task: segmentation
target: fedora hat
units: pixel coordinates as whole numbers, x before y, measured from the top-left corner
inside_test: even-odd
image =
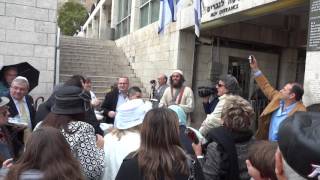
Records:
[[[320,175],[314,171],[315,167],[320,165],[320,113],[316,112],[296,112],[294,115],[289,117],[281,123],[278,134],[279,136],[278,145],[283,157],[290,167],[296,172],[302,176],[306,178],[311,178],[307,176],[313,173],[314,177]],[[319,169],[316,170],[320,173]]]
[[[63,86],[56,91],[55,96],[55,102],[52,108],[51,107],[51,112],[52,112],[56,114],[67,114],[65,115],[72,114],[76,114],[83,113],[89,110],[90,106],[90,102],[91,98],[89,93],[76,86]]]

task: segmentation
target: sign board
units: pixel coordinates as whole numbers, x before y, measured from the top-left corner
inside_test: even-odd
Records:
[[[309,23],[308,34],[308,40],[307,51],[320,51],[320,0],[311,0],[310,3]]]
[[[203,8],[202,13],[203,11],[201,22],[206,22],[214,20],[228,15],[236,13],[253,8],[259,6],[274,2],[278,0],[203,0]]]

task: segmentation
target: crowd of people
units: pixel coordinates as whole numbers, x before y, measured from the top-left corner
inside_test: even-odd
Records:
[[[221,76],[215,86],[217,92],[215,97],[203,96],[206,117],[198,130],[189,127],[192,113],[195,107],[193,90],[184,84],[185,78],[181,70],[174,70],[169,77],[161,73],[158,78],[158,86],[154,91],[152,103],[144,99],[141,89],[136,86],[130,86],[128,77],[119,77],[117,83],[101,102],[91,89],[91,79],[78,75],[73,76],[63,84],[56,87],[49,98],[36,109],[33,105],[33,100],[29,93],[29,82],[25,77],[19,76],[16,68],[10,68],[4,72],[0,86],[0,160],[1,166],[0,179],[11,180],[25,179],[62,180],[83,180],[87,179],[106,180],[125,180],[129,179],[146,180],[261,180],[279,180],[320,179],[320,114],[307,111],[301,100],[303,93],[303,87],[295,82],[288,83],[279,91],[272,87],[258,66],[257,60],[252,56],[251,69],[255,81],[269,101],[259,118],[257,132],[251,128],[256,115],[250,102],[239,95],[241,89],[236,78],[229,74]],[[95,110],[100,110],[103,120],[98,120]],[[107,129],[101,128],[103,123],[110,124]]]

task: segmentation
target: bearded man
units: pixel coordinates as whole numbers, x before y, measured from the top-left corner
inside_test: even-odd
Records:
[[[170,77],[170,87],[166,88],[162,97],[159,104],[159,107],[165,106],[167,107],[171,105],[177,105],[181,107],[185,112],[185,113],[189,113],[193,111],[194,109],[194,97],[193,92],[190,87],[185,86],[183,85],[185,81],[182,70],[175,70]]]

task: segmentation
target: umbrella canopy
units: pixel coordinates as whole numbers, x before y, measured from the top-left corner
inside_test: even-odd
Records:
[[[3,66],[0,71],[0,79],[4,80],[4,71],[9,68],[13,67],[17,68],[18,74],[18,76],[23,76],[27,78],[28,79],[30,88],[29,87],[29,92],[37,86],[39,81],[39,76],[40,72],[35,68],[33,66],[26,62],[24,62],[20,63],[11,65]]]

